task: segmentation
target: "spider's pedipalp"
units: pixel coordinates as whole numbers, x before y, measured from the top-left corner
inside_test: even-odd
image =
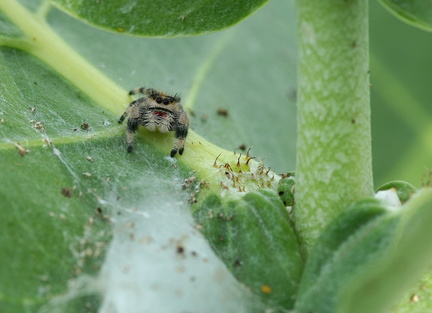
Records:
[[[124,112],[120,118],[119,117],[118,123],[121,124],[122,124],[127,115],[127,112]]]

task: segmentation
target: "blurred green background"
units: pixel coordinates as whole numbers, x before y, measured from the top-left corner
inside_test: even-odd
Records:
[[[370,23],[371,95],[372,117],[373,159],[374,178],[376,187],[390,180],[401,179],[408,181],[418,186],[429,179],[428,173],[432,166],[432,33],[415,28],[399,20],[385,9],[376,1],[370,1]]]

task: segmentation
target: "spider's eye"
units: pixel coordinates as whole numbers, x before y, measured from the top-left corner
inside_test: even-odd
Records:
[[[158,97],[157,99],[156,97],[156,102],[160,104],[161,102],[162,104],[162,98]]]
[[[169,104],[169,100],[168,99],[164,99],[163,102],[163,104],[168,105]]]

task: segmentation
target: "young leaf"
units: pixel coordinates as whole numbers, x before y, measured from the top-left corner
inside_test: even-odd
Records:
[[[300,313],[307,312],[330,312],[334,313],[351,312],[369,312],[374,313],[385,312],[395,304],[409,289],[415,281],[421,277],[431,265],[432,251],[428,240],[432,234],[429,224],[432,217],[432,189],[426,189],[421,191],[397,211],[379,215],[372,220],[366,219],[367,223],[350,236],[332,252],[331,257],[321,266],[313,284],[308,284],[309,288],[301,289],[296,306],[296,311]],[[309,268],[309,264],[317,264],[308,260],[305,271],[305,277],[310,277],[310,270],[314,271],[316,267]],[[343,213],[342,218],[349,217],[350,211]],[[315,249],[321,249],[321,244],[319,239]],[[331,225],[324,233],[332,230]],[[318,259],[320,257],[317,253],[314,257]],[[369,214],[369,210],[365,210],[365,214]],[[355,209],[350,212],[356,213]],[[332,236],[337,237],[337,233]],[[331,238],[327,236],[323,239]]]
[[[50,0],[70,14],[102,28],[116,32],[151,37],[174,37],[207,33],[223,29],[238,23],[264,5],[269,0],[242,0],[238,1],[220,0],[215,1],[197,0],[152,0],[136,1],[124,0],[82,1]]]
[[[405,22],[412,25],[417,27],[428,31],[432,31],[432,4],[430,1],[418,0],[380,0],[381,4],[385,7],[396,16]]]
[[[223,200],[215,195],[209,196],[194,214],[194,216],[219,257],[223,260],[235,277],[249,288],[251,292],[264,302],[268,308],[275,308],[291,309],[294,303],[303,266],[296,235],[289,220],[288,213],[282,202],[273,190],[260,189],[254,192],[250,192],[240,199],[232,201]]]

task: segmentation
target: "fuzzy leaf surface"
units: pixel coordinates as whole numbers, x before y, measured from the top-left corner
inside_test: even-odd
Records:
[[[355,206],[342,214],[323,233],[314,249],[318,252],[322,251],[326,252],[324,258],[318,253],[311,252],[311,258],[306,265],[304,275],[306,288],[301,288],[296,306],[296,311],[301,313],[306,312],[387,312],[405,294],[410,287],[431,265],[432,250],[429,245],[430,231],[429,222],[432,217],[430,209],[432,205],[432,192],[430,188],[421,191],[409,201],[398,212],[388,212],[383,214],[375,202],[371,202],[369,209],[366,202],[360,202]],[[338,232],[351,215],[357,217],[354,225],[359,222],[358,215],[363,210],[365,214],[364,225],[358,228],[340,244],[334,245],[334,251],[329,250],[329,239],[340,240]],[[316,266],[321,263],[320,269]]]
[[[275,191],[262,189],[258,191],[249,193],[239,200],[226,203],[214,195],[207,198],[200,209],[196,211],[194,215],[217,254],[227,265],[235,276],[242,282],[259,298],[270,308],[282,308],[289,309],[293,307],[303,265],[296,236],[289,219],[287,211]]]

